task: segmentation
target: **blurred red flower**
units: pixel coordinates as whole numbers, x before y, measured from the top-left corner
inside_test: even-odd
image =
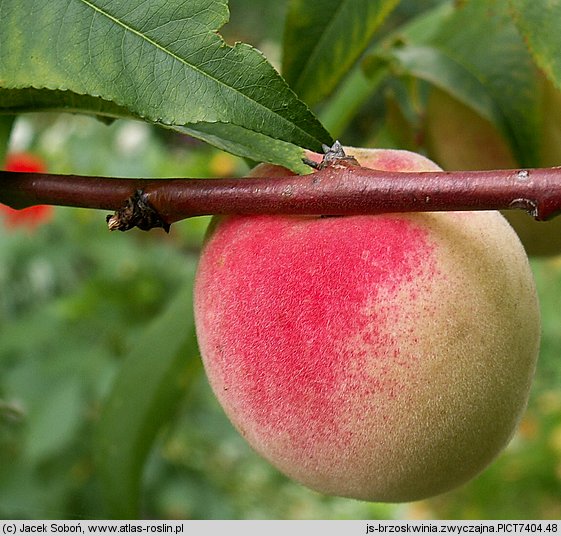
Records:
[[[0,213],[7,228],[13,228],[22,227],[33,230],[43,223],[47,223],[53,217],[53,206],[39,205],[17,210],[11,208],[5,205],[0,204]],[[14,171],[36,173],[42,173],[46,172],[46,167],[40,158],[33,154],[21,152],[7,155],[5,169],[8,171]]]

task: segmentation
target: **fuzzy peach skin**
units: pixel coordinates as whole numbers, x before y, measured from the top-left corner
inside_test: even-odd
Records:
[[[210,384],[229,418],[254,449],[286,475],[321,493],[374,501],[397,502],[417,500],[445,492],[469,480],[487,466],[508,443],[525,407],[539,349],[539,313],[535,290],[526,255],[515,233],[498,212],[462,213],[457,212],[378,215],[343,217],[242,216],[218,218],[209,232],[196,277],[194,303],[199,344]],[[384,170],[427,171],[439,169],[423,156],[403,151],[346,149],[364,165]],[[269,166],[256,168],[254,175],[276,172]]]

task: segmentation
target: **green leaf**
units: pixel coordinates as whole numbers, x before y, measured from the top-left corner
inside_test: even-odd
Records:
[[[98,465],[110,515],[115,518],[131,518],[137,515],[139,499],[141,475],[144,461],[157,433],[170,418],[192,374],[190,368],[198,365],[198,360],[193,359],[197,353],[195,340],[192,307],[192,281],[190,280],[169,306],[139,338],[124,362],[112,388],[103,410],[98,431]]]
[[[198,124],[175,128],[175,130],[192,136],[217,146],[226,151],[243,157],[256,162],[279,163],[296,173],[306,174],[311,172],[311,168],[303,163],[302,159],[305,155],[303,150],[280,140],[273,140],[261,134],[227,123],[220,124],[196,123]]]
[[[386,17],[399,2],[399,0],[321,0],[314,2],[303,0],[290,0],[285,31],[283,58],[283,74],[291,86],[302,99],[310,105],[316,104],[330,94],[363,52]]]
[[[542,0],[510,0],[515,22],[523,37],[535,61],[552,81],[557,88],[561,90],[561,35],[559,31],[561,24],[561,3]]]
[[[3,168],[10,138],[15,118],[14,116],[8,116],[0,116],[0,168]],[[1,94],[0,96],[0,103],[1,101]]]
[[[218,124],[216,139],[225,133],[220,124],[228,123],[270,138],[319,151],[322,143],[331,143],[331,137],[259,51],[246,44],[227,45],[216,31],[228,20],[227,0],[154,0],[150,2],[134,0],[0,0],[0,79],[3,89],[27,91],[20,101],[29,101],[30,89],[38,91],[53,90],[48,99],[59,98],[63,107],[71,102],[91,113],[94,99],[111,102],[114,111],[139,117],[151,122],[175,127],[205,123],[207,130]],[[105,110],[106,102],[100,102],[97,107]]]
[[[392,54],[392,58],[397,61],[398,69],[411,76],[425,80],[453,94],[457,99],[471,107],[483,116],[497,124],[499,120],[498,112],[488,90],[478,77],[464,65],[447,55],[445,51],[434,46],[403,46],[395,49]]]
[[[168,128],[202,140],[223,150],[254,161],[281,164],[297,173],[304,174],[310,172],[310,168],[301,162],[305,152],[295,145],[228,123],[200,123],[181,126],[170,125]],[[88,96],[82,96],[66,91],[50,91],[30,89],[26,90],[0,90],[0,113],[20,113],[32,108],[37,111],[53,111],[74,113],[78,112],[92,114],[98,117],[111,119],[128,117],[135,119],[127,110],[112,103]],[[0,115],[0,123],[4,119]]]
[[[45,399],[41,405],[32,412],[28,420],[29,433],[26,445],[26,455],[29,463],[35,463],[58,451],[63,446],[74,436],[76,431],[82,423],[84,410],[83,396],[81,390],[81,385],[70,378],[58,385],[52,396]]]
[[[28,89],[0,89],[0,114],[18,114],[31,111],[38,112],[45,112],[54,111],[58,112],[79,113],[97,115],[109,118],[133,118],[134,116],[124,108],[111,102],[87,95],[80,95],[67,91]]]
[[[367,78],[360,67],[355,67],[349,75],[337,89],[329,101],[325,103],[319,115],[322,122],[329,130],[335,138],[341,137],[351,121],[357,114],[366,101],[381,85],[387,78],[389,71],[386,65],[381,63],[375,74],[373,70]]]
[[[444,17],[436,11],[439,23],[437,29],[433,26],[428,36],[418,31],[397,32],[393,37],[393,48],[380,48],[367,60],[377,65],[381,58],[392,63],[396,74],[411,76],[427,81],[444,90],[494,123],[502,132],[522,166],[536,166],[539,161],[539,83],[535,66],[503,4],[494,1],[484,2],[469,1],[459,5]]]

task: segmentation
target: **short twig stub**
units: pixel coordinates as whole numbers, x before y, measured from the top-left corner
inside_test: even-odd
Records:
[[[127,199],[121,208],[112,215],[108,215],[106,219],[109,230],[113,231],[115,230],[126,231],[136,227],[142,230],[147,231],[151,229],[161,227],[168,233],[171,225],[165,222],[154,208],[150,205],[144,192],[140,189]]]

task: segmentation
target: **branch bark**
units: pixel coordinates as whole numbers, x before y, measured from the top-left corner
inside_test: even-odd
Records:
[[[548,220],[561,211],[561,167],[548,168],[449,172],[383,172],[358,166],[350,159],[329,161],[316,172],[308,175],[289,175],[278,177],[259,177],[216,179],[124,179],[0,171],[0,202],[17,209],[39,204],[60,205],[117,211],[116,215],[108,219],[111,228],[124,230],[114,218],[123,210],[133,211],[137,208],[135,199],[140,200],[140,211],[148,214],[148,223],[139,223],[133,218],[128,228],[135,226],[143,228],[164,227],[188,217],[213,214],[264,214],[339,215],[372,214],[390,212],[524,209],[538,220]]]

